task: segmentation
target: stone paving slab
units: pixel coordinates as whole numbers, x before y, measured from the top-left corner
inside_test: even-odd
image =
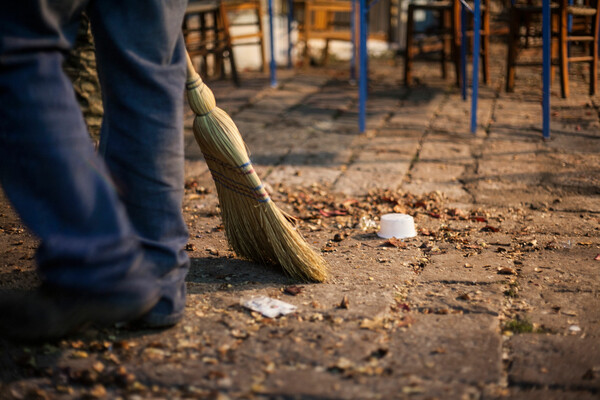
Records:
[[[392,365],[400,369],[399,373],[414,374],[426,379],[441,381],[457,381],[474,385],[482,385],[499,381],[502,372],[501,357],[501,340],[496,333],[497,327],[496,320],[493,316],[468,314],[463,316],[451,315],[431,315],[419,316],[411,328],[404,334],[392,336],[390,344],[391,351],[398,349],[398,357],[392,361]],[[477,354],[476,358],[467,365],[462,360],[473,354]],[[450,348],[455,349],[451,352],[446,351]]]
[[[509,381],[522,385],[526,385],[546,387],[554,387],[565,390],[573,390],[590,389],[597,390],[600,385],[600,377],[597,372],[600,355],[597,338],[589,338],[574,336],[561,336],[537,334],[521,335],[512,339],[509,346],[514,353],[514,357],[509,372]]]
[[[491,249],[480,254],[475,254],[465,257],[464,252],[458,250],[450,249],[441,254],[431,256],[431,261],[420,276],[420,279],[426,282],[438,282],[451,284],[458,283],[471,284],[475,288],[479,285],[486,285],[503,282],[503,277],[497,274],[497,268],[513,264],[503,256],[502,253],[493,253]]]
[[[596,395],[588,391],[578,390],[573,390],[573,391],[557,389],[555,390],[530,388],[532,389],[527,389],[511,392],[509,396],[511,399],[526,400],[586,400],[597,399]]]

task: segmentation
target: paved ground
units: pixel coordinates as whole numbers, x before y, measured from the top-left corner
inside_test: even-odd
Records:
[[[362,399],[373,398],[458,399],[593,399],[600,395],[600,96],[588,97],[582,71],[574,72],[570,99],[559,99],[557,81],[552,92],[552,141],[541,141],[540,69],[518,69],[516,94],[503,92],[504,47],[494,47],[493,83],[481,90],[478,134],[468,133],[469,104],[461,100],[459,93],[431,64],[416,64],[418,84],[408,90],[401,85],[402,68],[389,59],[372,60],[367,134],[357,134],[356,87],[349,83],[345,64],[309,70],[280,71],[280,87],[271,90],[265,77],[245,72],[240,89],[227,82],[211,82],[220,106],[232,115],[252,153],[252,160],[281,208],[301,218],[301,231],[331,265],[332,279],[325,284],[299,284],[272,270],[236,258],[228,248],[220,223],[215,189],[187,123],[187,187],[184,207],[191,234],[189,249],[193,264],[188,279],[189,299],[184,323],[167,331],[92,330],[62,342],[29,347],[0,343],[0,398],[218,398]],[[1,287],[30,287],[36,283],[32,259],[36,245],[3,199],[0,217]],[[419,235],[403,242],[380,240],[370,223],[391,210],[414,215]],[[240,307],[240,300],[265,294],[298,306],[297,313],[271,320]]]

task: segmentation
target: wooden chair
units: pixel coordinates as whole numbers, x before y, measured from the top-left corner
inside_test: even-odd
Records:
[[[412,82],[412,64],[413,60],[418,54],[422,54],[436,52],[440,52],[441,71],[444,80],[447,76],[446,61],[450,59],[455,64],[456,85],[460,85],[460,69],[457,49],[454,43],[455,27],[455,20],[453,17],[453,1],[436,1],[422,4],[411,2],[408,7],[406,42],[404,57],[404,84],[409,87]],[[422,12],[434,13],[437,18],[437,22],[436,26],[425,31],[417,31],[415,28],[415,13]],[[420,41],[415,39],[421,36]]]
[[[569,97],[569,63],[588,62],[590,74],[589,79],[589,94],[594,95],[597,89],[598,71],[598,52],[600,5],[600,1],[598,0],[592,6],[589,1],[582,5],[569,5],[567,0],[561,0],[559,9],[560,11],[560,27],[559,31],[561,91],[563,98]],[[572,31],[568,33],[567,24],[569,16],[573,17],[572,27]],[[577,54],[575,45],[582,47],[582,51]]]
[[[510,29],[509,30],[507,62],[505,83],[507,92],[513,92],[517,66],[538,66],[542,63],[537,61],[524,63],[518,61],[518,55],[521,48],[521,42],[524,42],[525,47],[529,47],[530,39],[541,35],[541,31],[539,28],[537,34],[532,34],[533,20],[541,20],[542,8],[540,1],[536,3],[531,0],[526,0],[522,1],[514,1],[510,7],[509,18]],[[551,7],[552,23],[551,32],[553,37],[558,36],[558,5],[552,2]],[[558,56],[558,42],[552,40],[552,59],[556,60]],[[551,67],[551,77],[554,78],[555,72],[555,62]]]
[[[182,28],[184,36],[186,47],[191,58],[201,57],[203,61],[200,71],[204,78],[208,76],[208,56],[211,55],[214,57],[213,63],[215,71],[219,73],[222,79],[225,75],[224,60],[226,57],[230,63],[232,80],[239,87],[239,81],[232,49],[231,40],[226,22],[224,18],[225,11],[222,4],[218,3],[198,2],[190,2],[186,11]]]
[[[265,52],[263,22],[262,23],[263,10],[260,0],[223,0],[225,21],[229,29],[231,42],[233,47],[240,46],[255,45],[259,46],[262,65],[261,64],[262,72],[267,72],[267,64]],[[254,20],[246,22],[239,22],[235,21],[235,17],[241,14],[251,14]],[[235,34],[236,29],[243,29],[247,27],[255,27],[254,31],[250,32]]]
[[[325,47],[321,59],[321,63],[325,64],[328,58],[329,42],[335,40],[352,42],[350,26],[352,15],[352,0],[301,0],[294,2],[295,19],[298,21],[299,41],[304,43],[303,56],[305,65],[310,65],[309,42],[312,39],[321,39],[325,40]],[[358,33],[355,39],[358,42]],[[359,26],[357,20],[355,26]]]
[[[551,4],[552,21],[551,25],[552,41],[552,57],[551,76],[554,76],[556,66],[560,66],[561,88],[561,94],[563,98],[569,97],[569,63],[584,62],[590,62],[589,93],[593,95],[597,89],[599,5],[600,1],[588,2],[578,5],[569,5],[567,0],[560,0],[560,2]],[[506,80],[506,91],[511,93],[514,89],[516,66],[540,65],[540,62],[536,62],[524,64],[518,62],[518,55],[520,48],[522,22],[532,20],[532,16],[537,16],[537,20],[541,20],[542,9],[541,4],[533,4],[530,0],[525,3],[517,2],[511,6],[511,25],[509,35]],[[568,32],[568,18],[573,17],[572,31]]]
[[[447,77],[446,61],[450,61],[454,64],[456,85],[460,86],[461,79],[460,72],[460,48],[461,38],[460,15],[461,9],[459,0],[439,0],[428,3],[410,3],[408,9],[407,30],[405,52],[405,65],[404,82],[407,87],[412,83],[412,61],[419,54],[435,52],[440,52],[440,64],[443,79]],[[484,84],[489,84],[490,80],[489,67],[490,6],[490,0],[483,0],[481,20],[480,38],[481,48],[479,55],[482,59],[482,72]],[[415,30],[414,16],[417,11],[434,12],[437,16],[437,25],[428,31],[420,32]],[[467,36],[471,39],[473,35],[472,22],[472,14],[469,13]],[[419,35],[423,37],[418,41],[414,39]]]

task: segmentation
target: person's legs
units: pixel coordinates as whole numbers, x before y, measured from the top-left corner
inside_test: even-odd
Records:
[[[0,182],[6,194],[26,224],[41,240],[37,261],[46,293],[61,293],[60,304],[53,305],[57,317],[44,322],[49,324],[95,322],[109,322],[113,319],[131,319],[147,311],[159,299],[156,279],[145,270],[142,246],[128,219],[125,207],[121,204],[104,163],[94,151],[71,85],[61,68],[64,54],[72,44],[83,3],[74,1],[22,1],[16,2],[0,2],[0,125]],[[65,299],[65,293],[75,293],[79,309],[90,313],[61,320],[60,309],[63,305],[72,306]],[[97,300],[104,297],[114,315],[99,315],[106,311]],[[36,307],[48,302],[45,294],[31,308],[33,319]],[[49,336],[62,333],[50,326],[43,326]],[[15,305],[9,301],[1,303],[1,311],[9,310]],[[19,322],[36,324],[24,314]],[[91,299],[93,306],[86,308],[86,299]],[[6,313],[0,312],[2,318],[11,318]]]
[[[148,325],[157,326],[174,324],[182,317],[185,301],[185,277],[190,263],[184,248],[189,238],[181,210],[184,184],[183,101],[185,78],[185,55],[181,27],[187,1],[181,0],[168,2],[144,0],[92,0],[88,9],[95,41],[99,76],[101,83],[105,110],[99,151],[104,158],[132,223],[144,247],[144,262],[161,281],[162,299],[158,306],[144,318]]]

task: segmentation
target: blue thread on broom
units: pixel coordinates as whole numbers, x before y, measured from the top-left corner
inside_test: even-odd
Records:
[[[246,167],[252,163],[250,161],[239,166],[233,166],[230,164],[221,160],[210,155],[206,154],[203,153],[205,159],[208,160],[212,161],[224,167],[237,172],[240,173],[240,172],[236,170]]]
[[[221,184],[225,188],[229,190],[259,202],[266,202],[270,201],[270,197],[266,191],[263,193],[254,193],[264,189],[264,185],[260,185],[253,188],[248,187],[238,183],[222,174],[214,170],[209,168],[209,170],[213,176],[213,178]],[[252,190],[253,192],[249,191]]]
[[[251,196],[247,194],[237,190],[223,182],[220,178],[216,177],[214,177],[215,181],[219,183],[222,187],[228,190],[238,194],[256,201],[260,203],[266,203],[270,201],[271,200],[268,196],[264,199],[260,199],[255,196]]]

